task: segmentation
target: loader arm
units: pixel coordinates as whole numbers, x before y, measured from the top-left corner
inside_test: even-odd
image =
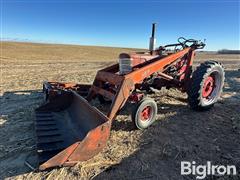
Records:
[[[163,70],[163,69],[165,66],[170,64],[174,62],[178,59],[182,57],[186,54],[192,49],[190,48],[191,47],[183,49],[183,50],[176,53],[168,56],[164,58],[157,60],[157,61],[150,64],[141,68],[126,75],[126,78],[132,79],[135,84],[138,83],[142,82],[144,79],[157,72]]]

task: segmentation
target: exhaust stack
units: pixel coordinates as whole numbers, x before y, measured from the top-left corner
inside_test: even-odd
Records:
[[[150,37],[149,50],[151,53],[152,55],[153,50],[154,52],[156,41],[155,35],[156,27],[156,23],[153,23],[152,26],[152,36]]]

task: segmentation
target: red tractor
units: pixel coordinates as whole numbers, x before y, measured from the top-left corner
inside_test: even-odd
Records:
[[[190,107],[195,110],[206,110],[211,108],[217,101],[220,96],[224,82],[224,70],[221,64],[215,61],[206,61],[202,63],[192,73],[192,65],[195,54],[195,50],[204,48],[205,43],[192,39],[186,39],[182,37],[178,39],[178,43],[159,47],[155,49],[155,24],[153,24],[152,34],[149,51],[129,54],[124,53],[119,55],[119,63],[107,67],[98,71],[92,85],[70,83],[46,82],[42,85],[45,96],[45,103],[36,110],[37,151],[39,159],[40,170],[58,166],[71,166],[78,162],[90,159],[104,148],[109,137],[112,123],[118,113],[128,101],[135,104],[135,108],[132,112],[132,120],[138,129],[142,129],[147,128],[155,121],[157,113],[157,103],[152,99],[147,97],[147,93],[151,93],[156,89],[160,90],[162,87],[171,88],[176,88],[188,94],[188,102]],[[94,98],[98,98],[101,103],[111,103],[108,113],[104,113],[100,111],[90,103]]]

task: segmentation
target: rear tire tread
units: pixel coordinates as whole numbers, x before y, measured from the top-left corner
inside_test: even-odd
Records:
[[[223,71],[223,77],[222,81],[224,82],[224,71],[221,63],[214,61],[210,60],[212,61],[205,61],[205,62],[200,64],[193,73],[191,80],[190,86],[187,92],[188,94],[188,102],[191,108],[195,110],[205,110],[210,108],[215,104],[213,104],[206,106],[201,106],[200,101],[201,96],[202,92],[200,91],[202,91],[201,86],[202,88],[205,79],[209,74],[209,73],[215,66],[219,66]],[[222,87],[220,90],[220,95],[222,91]]]

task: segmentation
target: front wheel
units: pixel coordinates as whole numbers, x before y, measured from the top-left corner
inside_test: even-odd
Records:
[[[215,61],[207,61],[203,63],[193,72],[193,73],[190,85],[187,92],[188,94],[188,102],[191,108],[197,110],[206,110],[211,108],[217,101],[221,94],[223,88],[225,75],[224,70],[221,64]]]
[[[143,98],[141,101],[136,104],[136,106],[132,112],[132,120],[135,126],[139,129],[144,129],[148,127],[155,121],[158,109],[157,106],[156,102],[153,99],[149,98]]]

